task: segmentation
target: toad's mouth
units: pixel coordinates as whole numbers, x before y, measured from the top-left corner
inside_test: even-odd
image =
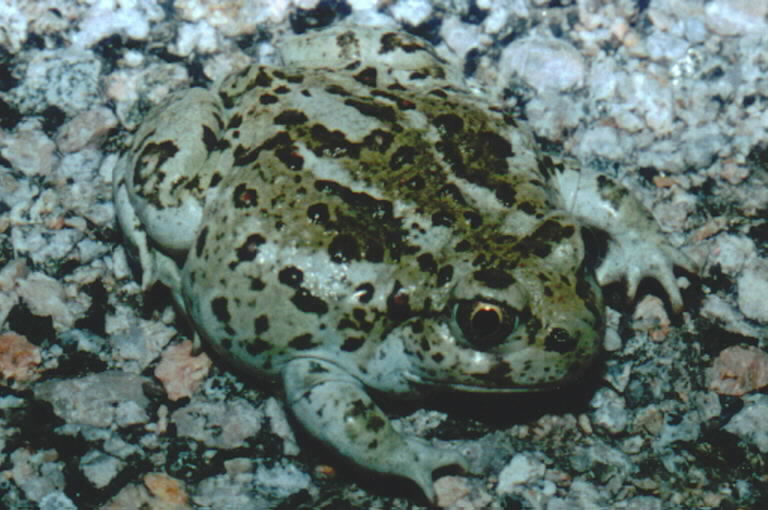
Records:
[[[563,381],[549,382],[540,382],[533,384],[516,384],[510,383],[508,387],[485,385],[479,385],[449,382],[442,380],[420,376],[410,373],[405,373],[404,378],[414,385],[428,387],[432,389],[440,389],[459,392],[470,393],[505,394],[548,391],[557,389],[562,386]]]

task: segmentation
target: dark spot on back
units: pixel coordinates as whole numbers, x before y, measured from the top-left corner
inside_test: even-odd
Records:
[[[258,205],[258,194],[256,190],[252,188],[248,188],[243,182],[235,187],[233,195],[233,201],[236,208],[239,209],[254,207]]]
[[[409,296],[402,288],[402,284],[398,281],[396,281],[390,294],[387,299],[387,312],[389,317],[397,322],[404,321],[412,315],[412,312],[409,301]]]
[[[390,159],[389,165],[392,170],[397,171],[406,165],[410,165],[414,163],[416,154],[416,148],[405,145],[398,148],[393,154]]]
[[[207,237],[209,230],[207,226],[200,231],[196,241],[195,252],[198,258],[202,256],[202,253],[205,247]]]
[[[444,226],[449,227],[453,225],[454,220],[453,216],[449,213],[444,211],[438,211],[432,215],[431,219],[433,226]]]
[[[268,105],[277,103],[280,99],[276,96],[268,93],[264,93],[266,94],[262,94],[259,98],[259,102],[263,105]]]
[[[259,247],[267,241],[262,235],[255,233],[249,236],[246,240],[236,251],[237,260],[240,262],[252,261],[258,253]]]
[[[384,153],[388,150],[395,136],[389,132],[379,129],[375,129],[365,137],[362,142],[363,146],[369,150]]]
[[[217,297],[212,300],[210,304],[212,313],[218,321],[224,324],[228,324],[231,319],[231,316],[228,310],[228,302],[227,298],[223,297]]]
[[[343,102],[348,106],[354,108],[363,115],[381,120],[382,122],[389,123],[394,123],[396,119],[395,111],[390,105],[383,105],[352,98],[348,98]]]
[[[363,337],[347,337],[342,344],[341,349],[346,352],[353,352],[359,349],[364,344],[365,340]]]
[[[313,342],[313,338],[311,334],[307,333],[295,337],[289,341],[288,345],[292,348],[298,350],[306,350],[311,349],[317,346],[317,343]]]
[[[241,114],[239,113],[235,113],[229,120],[227,127],[227,129],[234,129],[239,128],[242,123],[243,118]]]
[[[512,186],[506,183],[501,183],[496,186],[495,193],[496,199],[505,206],[510,207],[515,204],[516,192]]]
[[[318,157],[344,157],[359,158],[360,145],[351,143],[342,132],[337,130],[331,131],[321,124],[314,124],[310,129],[310,133],[315,143],[312,144],[311,149]]]
[[[437,264],[434,257],[431,253],[425,253],[418,256],[417,259],[421,271],[429,273],[435,273],[437,270]]]
[[[274,120],[275,124],[281,125],[285,125],[289,126],[298,125],[305,123],[308,119],[306,115],[302,112],[298,110],[289,109],[282,112],[276,116]]]
[[[217,149],[219,145],[219,141],[216,135],[212,129],[206,125],[203,125],[202,132],[203,133],[202,140],[206,148],[207,152],[212,152]]]
[[[293,288],[298,288],[301,284],[303,280],[303,272],[294,266],[289,266],[284,268],[279,272],[278,277],[278,281],[284,285]]]
[[[358,301],[364,304],[370,302],[374,295],[375,290],[374,286],[370,283],[365,283],[358,286],[355,290],[355,292],[358,296]]]
[[[258,338],[256,338],[246,343],[246,347],[245,348],[248,353],[253,356],[257,356],[271,349],[272,345],[268,342]]]
[[[450,135],[455,135],[460,133],[464,128],[464,120],[456,114],[449,113],[438,115],[433,121],[436,126]]]
[[[275,150],[275,154],[280,161],[289,169],[293,171],[301,171],[304,167],[304,159],[293,146],[286,146],[284,147],[280,147]]]
[[[438,286],[442,286],[448,284],[452,279],[454,270],[452,265],[447,265],[439,269],[437,280]]]
[[[448,197],[458,204],[465,205],[466,201],[463,196],[460,190],[456,185],[451,183],[444,186],[438,191],[438,196],[443,197]]]
[[[473,228],[477,228],[481,226],[483,222],[482,216],[476,212],[472,211],[465,211],[463,214],[465,219],[469,224]]]
[[[255,86],[262,87],[268,87],[272,85],[273,80],[271,76],[266,72],[264,68],[261,68],[258,73],[256,77],[252,80],[251,84],[251,88]]]
[[[343,97],[348,97],[352,95],[346,90],[342,87],[338,85],[329,85],[325,87],[325,91],[333,95],[337,95]]]
[[[265,332],[269,329],[269,321],[267,315],[261,315],[254,320],[254,334],[259,335]]]
[[[510,142],[505,138],[493,131],[486,131],[478,134],[478,140],[482,148],[486,149],[493,155],[500,159],[507,158],[514,155]]]
[[[528,215],[532,216],[536,215],[537,211],[536,207],[533,203],[529,202],[522,202],[517,205],[517,206],[519,210],[527,214]]]
[[[321,299],[312,295],[307,289],[300,289],[291,297],[291,301],[298,310],[307,313],[313,313],[319,315],[324,315],[328,310],[328,305]]]
[[[146,177],[150,175],[155,175],[164,164],[168,160],[175,156],[179,150],[178,146],[172,141],[165,141],[161,143],[150,143],[146,144],[136,160],[136,166],[142,170],[133,173],[133,180],[132,185],[139,186],[143,184]],[[151,161],[152,165],[146,163]]]
[[[377,70],[373,67],[366,67],[358,73],[353,76],[355,80],[364,85],[371,87],[375,87],[377,78]]]
[[[465,240],[460,241],[455,245],[454,250],[457,252],[465,252],[470,250],[471,249],[471,245],[468,240],[464,239]]]
[[[324,203],[316,203],[311,205],[307,209],[307,215],[308,219],[314,223],[322,224],[326,223],[329,219],[329,211],[328,206]]]
[[[345,263],[354,260],[360,260],[360,250],[357,241],[352,235],[344,234],[340,234],[335,236],[329,245],[328,250],[329,255],[332,261],[336,263]]]
[[[293,142],[289,134],[285,131],[281,131],[265,141],[260,145],[254,148],[250,148],[250,146],[239,145],[233,150],[234,164],[238,166],[243,166],[248,165],[256,161],[263,150],[276,150],[282,147],[286,147],[293,150]]]
[[[477,280],[490,288],[499,289],[504,289],[510,286],[514,281],[513,277],[508,273],[499,269],[484,269],[473,272],[473,277]]]
[[[405,187],[412,191],[417,191],[422,190],[425,186],[425,179],[421,176],[417,175],[409,179],[405,183]]]

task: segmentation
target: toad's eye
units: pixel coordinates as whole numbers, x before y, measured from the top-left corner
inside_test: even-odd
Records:
[[[491,302],[479,300],[463,301],[455,305],[454,318],[465,338],[474,348],[483,351],[490,350],[503,342],[506,338],[516,327],[518,323],[518,316],[506,306]]]

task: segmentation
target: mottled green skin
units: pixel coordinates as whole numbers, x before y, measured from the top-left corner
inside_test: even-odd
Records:
[[[395,432],[364,390],[366,386],[393,393],[415,393],[435,386],[467,391],[526,391],[550,388],[574,380],[586,370],[599,351],[604,325],[602,296],[592,268],[586,265],[580,225],[589,221],[610,230],[597,207],[577,204],[590,200],[611,210],[641,238],[661,239],[647,213],[617,185],[593,179],[584,187],[578,172],[558,166],[539,154],[528,129],[465,87],[420,40],[380,30],[338,31],[297,39],[284,50],[285,69],[253,66],[225,80],[215,93],[196,88],[175,95],[148,116],[115,173],[115,202],[126,239],[138,251],[146,286],[158,279],[169,286],[200,334],[223,355],[248,370],[282,379],[290,407],[311,432],[363,466],[412,478],[432,498],[431,471],[447,464],[465,465],[461,457]],[[657,256],[668,267],[636,270],[659,278],[669,290],[672,247]],[[609,277],[624,266],[609,255],[602,269]]]

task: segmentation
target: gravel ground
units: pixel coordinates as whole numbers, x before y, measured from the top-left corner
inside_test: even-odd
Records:
[[[208,84],[252,62],[271,62],[274,42],[292,34],[339,24],[372,25],[393,24],[425,38],[490,96],[530,123],[547,150],[567,152],[587,166],[617,177],[652,210],[670,240],[702,267],[699,275],[681,275],[686,305],[682,315],[671,315],[659,288],[647,284],[636,303],[625,302],[621,284],[606,288],[609,327],[604,358],[583,382],[550,394],[501,398],[439,397],[427,403],[385,403],[401,428],[461,450],[470,458],[471,475],[448,474],[436,482],[440,507],[458,509],[586,509],[767,508],[768,497],[768,225],[768,3],[745,0],[552,0],[259,1],[255,0],[0,0],[0,473],[0,508],[43,509],[425,508],[425,502],[411,485],[359,472],[302,433],[271,389],[190,350],[190,331],[176,319],[167,294],[159,287],[144,296],[132,276],[115,226],[111,192],[112,168],[127,138],[149,106],[177,88]]]

